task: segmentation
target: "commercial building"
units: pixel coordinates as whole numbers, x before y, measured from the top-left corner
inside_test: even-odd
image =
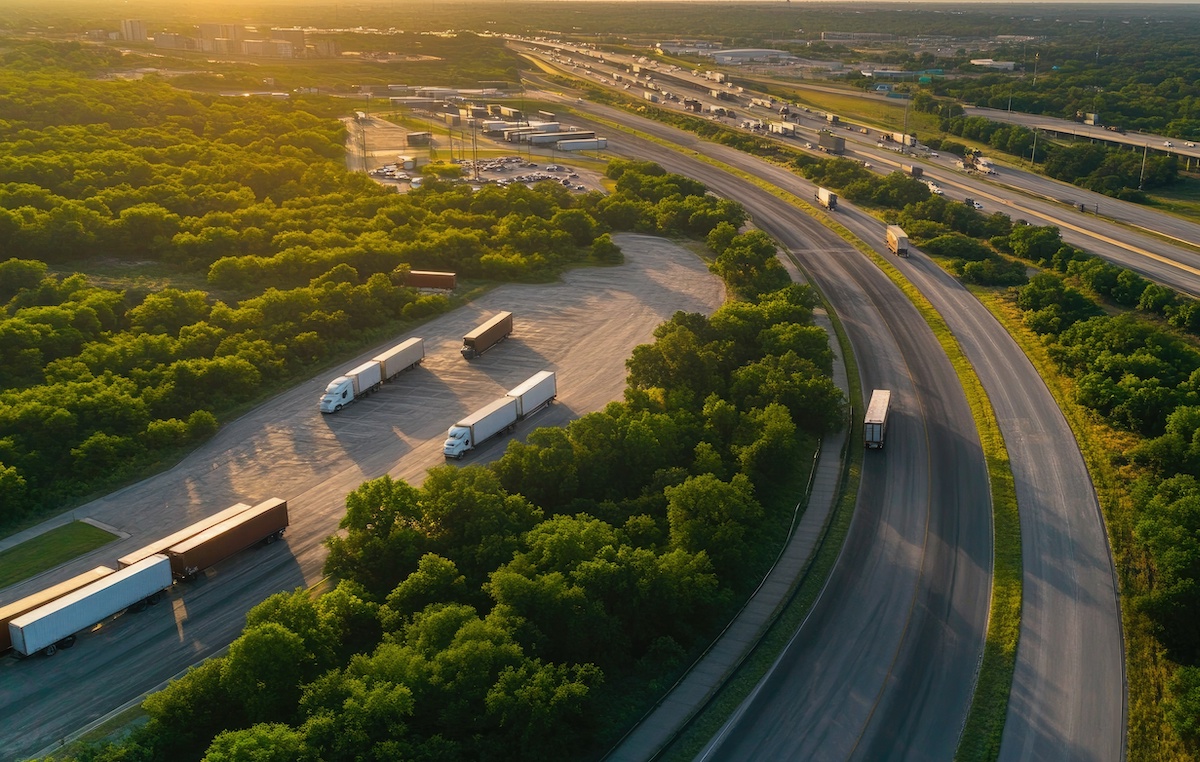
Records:
[[[145,23],[140,20],[121,20],[121,39],[125,41],[134,42],[145,42],[149,40],[146,31]]]

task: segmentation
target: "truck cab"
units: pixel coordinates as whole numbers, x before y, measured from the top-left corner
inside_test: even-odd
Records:
[[[447,437],[443,445],[443,453],[445,457],[452,457],[460,460],[466,452],[470,450],[472,446],[471,439],[471,429],[467,427],[453,426],[448,431]]]
[[[320,401],[320,412],[325,413],[335,413],[354,400],[353,383],[352,379],[346,376],[341,376],[329,383]]]

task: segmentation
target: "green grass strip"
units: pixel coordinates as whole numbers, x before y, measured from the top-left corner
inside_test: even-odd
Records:
[[[1022,590],[1022,568],[1019,512],[1007,449],[990,401],[972,366],[944,320],[929,301],[894,266],[846,228],[804,200],[748,173],[696,152],[691,152],[700,160],[746,180],[809,213],[874,262],[912,302],[930,327],[957,373],[974,416],[989,475],[993,511],[994,559],[992,599],[984,654],[970,709],[955,758],[964,762],[980,762],[996,759],[1006,716],[1020,630]],[[589,114],[588,118],[676,150],[676,146],[634,129]]]
[[[116,539],[116,535],[84,522],[76,521],[52,529],[0,553],[0,588],[6,587],[34,576],[102,546]]]

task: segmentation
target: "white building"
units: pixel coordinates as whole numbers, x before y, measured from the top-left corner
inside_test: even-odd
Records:
[[[988,58],[982,59],[973,59],[969,61],[973,65],[1005,71],[1013,71],[1015,68],[1015,62],[1011,61],[998,61]]]
[[[144,22],[140,20],[123,20],[121,23],[121,39],[125,41],[134,42],[146,42],[148,39]]]

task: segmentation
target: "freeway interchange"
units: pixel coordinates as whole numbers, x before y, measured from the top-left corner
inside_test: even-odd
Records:
[[[867,454],[855,517],[842,554],[821,599],[771,672],[700,755],[705,759],[951,759],[971,700],[986,633],[991,580],[991,509],[987,475],[970,408],[950,362],[911,302],[863,255],[797,206],[697,157],[701,154],[768,182],[800,199],[812,198],[813,186],[786,170],[627,112],[569,99],[573,108],[609,122],[625,123],[669,145],[624,135],[610,137],[611,152],[656,161],[742,203],[822,290],[844,323],[860,365],[862,389],[892,388],[894,415],[887,451]],[[631,260],[623,269],[571,272],[557,297],[543,298],[554,287],[506,286],[422,329],[432,347],[413,402],[378,394],[323,426],[313,422],[321,378],[298,386],[242,418],[174,469],[80,509],[111,524],[137,528],[129,546],[242,498],[259,496],[263,483],[290,500],[296,513],[287,542],[225,566],[133,624],[119,620],[90,634],[56,660],[0,663],[0,704],[10,721],[0,739],[4,757],[32,754],[227,644],[238,633],[245,611],[270,593],[319,580],[323,538],[335,529],[345,491],[383,472],[415,482],[439,459],[435,450],[452,415],[549,363],[559,368],[562,404],[536,424],[559,424],[620,395],[623,357],[676,309],[712,311],[723,296],[718,284],[684,251],[648,255],[656,245],[632,236],[621,242]],[[1052,397],[1010,336],[961,285],[920,254],[893,263],[945,318],[991,398],[1011,458],[1021,515],[1025,574],[1021,640],[1001,751],[1003,760],[1118,759],[1124,757],[1125,695],[1119,602],[1103,522],[1083,460]],[[1002,166],[999,182],[957,174],[941,160],[922,159],[928,174],[955,193],[985,200],[989,210],[1064,224],[1064,238],[1184,291],[1200,295],[1200,258],[1190,248],[1128,230],[1138,224],[1186,241],[1196,225],[1133,218],[1120,202],[1104,197],[1112,223],[1065,206],[1060,185]],[[507,308],[505,298],[523,306],[529,333],[517,335],[517,360],[501,368],[485,364],[468,370],[435,356],[489,309]],[[881,223],[845,202],[835,220],[883,253]],[[615,334],[581,352],[561,334],[597,319]],[[898,157],[857,143],[852,150],[887,172]],[[62,577],[101,562],[117,552],[106,548],[61,570]],[[360,417],[374,421],[363,428],[343,424]],[[5,591],[18,598],[29,585]],[[1078,204],[1092,201],[1071,189]]]

